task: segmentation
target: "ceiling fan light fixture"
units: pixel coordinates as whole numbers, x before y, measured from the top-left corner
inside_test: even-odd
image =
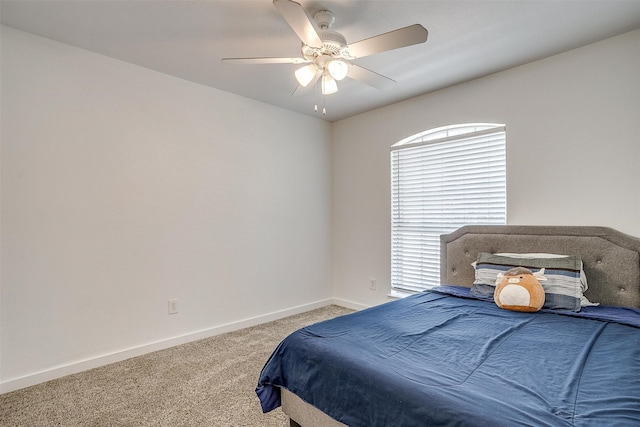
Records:
[[[348,71],[348,64],[341,60],[334,59],[330,61],[327,65],[327,70],[334,79],[339,81],[344,79],[347,75]]]
[[[322,76],[321,89],[323,95],[328,95],[336,93],[338,90],[337,84],[334,78],[328,74],[325,74]]]
[[[309,64],[300,68],[295,71],[295,75],[296,79],[301,86],[305,87],[312,81],[316,74],[318,70],[315,64]]]

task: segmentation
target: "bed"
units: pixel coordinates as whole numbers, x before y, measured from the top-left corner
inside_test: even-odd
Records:
[[[279,344],[263,368],[256,390],[264,413],[281,405],[294,426],[516,426],[640,426],[640,239],[603,227],[525,226],[466,226],[441,237],[441,287],[306,327],[294,332]],[[571,276],[571,290],[544,288],[550,301],[558,293],[562,304],[532,313],[504,310],[495,304],[480,276],[484,268],[507,268],[503,264],[547,263],[547,257],[560,264],[571,258],[575,268],[549,267],[546,274]],[[578,306],[561,306],[570,300]]]

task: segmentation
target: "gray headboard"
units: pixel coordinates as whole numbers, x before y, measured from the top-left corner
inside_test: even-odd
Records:
[[[517,253],[550,253],[570,255],[577,255],[582,258],[589,287],[585,294],[589,300],[606,305],[634,307],[640,308],[640,239],[636,238],[606,227],[570,226],[465,226],[449,234],[441,235],[441,283],[470,287],[474,279],[474,270],[471,264],[480,252],[498,253],[502,252]]]

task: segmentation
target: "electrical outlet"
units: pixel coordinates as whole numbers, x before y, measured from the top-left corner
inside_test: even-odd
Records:
[[[168,301],[168,314],[170,315],[179,313],[178,312],[178,301],[177,299],[173,299]]]
[[[370,290],[376,290],[376,279],[374,278],[375,279],[370,279]]]

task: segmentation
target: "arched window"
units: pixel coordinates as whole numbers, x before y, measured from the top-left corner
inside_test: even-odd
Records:
[[[391,281],[392,293],[417,292],[440,284],[440,235],[451,232],[462,226],[472,224],[506,224],[506,127],[501,124],[472,123],[447,126],[433,129],[417,134],[398,142],[391,147],[391,182],[392,274]]]

